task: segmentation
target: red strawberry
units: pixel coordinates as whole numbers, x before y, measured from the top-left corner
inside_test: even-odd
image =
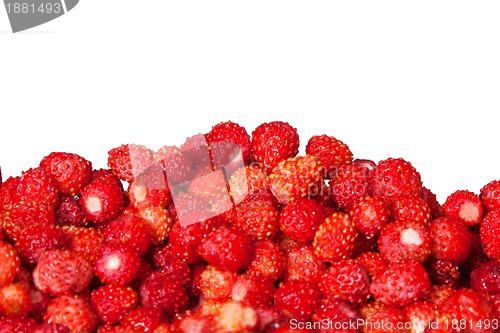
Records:
[[[444,214],[442,207],[442,206],[437,199],[437,196],[429,189],[424,186],[423,185],[420,194],[420,196],[426,203],[429,209],[430,209],[431,219],[432,220],[443,216]]]
[[[34,328],[37,324],[33,318],[25,317],[18,317],[0,316],[0,333],[33,333]]]
[[[60,324],[52,324],[44,323],[35,327],[33,331],[30,333],[71,333],[69,329],[65,326]]]
[[[152,206],[161,206],[166,207],[172,200],[169,187],[167,183],[165,172],[162,167],[156,164],[153,164],[146,169],[132,180],[129,185],[127,194],[131,204],[137,208]]]
[[[46,226],[34,224],[23,229],[18,238],[16,244],[19,255],[24,261],[30,265],[34,265],[42,253],[47,250],[58,249],[64,249],[66,245],[65,237],[63,232],[60,229],[53,226]]]
[[[496,260],[491,260],[484,263],[472,271],[470,275],[470,283],[471,287],[477,291],[485,293],[495,294],[500,293],[500,261]]]
[[[23,229],[28,226],[39,225],[43,227],[53,227],[55,224],[55,216],[54,209],[43,204],[38,204],[36,201],[28,204],[17,203],[10,206],[4,210],[3,225],[4,230],[8,237],[14,241],[17,241]]]
[[[424,332],[428,328],[432,327],[432,325],[435,325],[436,319],[437,307],[436,305],[426,301],[417,301],[407,306],[403,309],[408,323],[411,327],[410,332],[413,333]]]
[[[204,145],[204,149],[199,147],[205,154],[196,161],[196,157],[189,155],[193,150],[197,150],[198,146],[195,147],[191,150],[182,150],[175,146],[164,146],[154,153],[153,160],[153,165],[159,165],[163,168],[169,186],[171,187],[182,186],[183,183],[194,178],[196,170],[202,170],[206,174],[212,171],[207,144],[204,140],[200,142],[200,146]]]
[[[452,287],[456,289],[460,284],[460,278],[461,274],[458,265],[448,260],[433,259],[426,263],[427,270],[430,277],[431,281],[434,285],[447,285]]]
[[[280,279],[284,273],[285,265],[285,257],[283,252],[278,245],[270,240],[261,240],[255,242],[255,255],[248,267],[247,273],[263,279],[269,279],[275,281]]]
[[[231,146],[227,146],[219,143],[232,143],[238,145],[244,162],[248,160],[252,151],[252,146],[251,139],[245,128],[236,123],[229,121],[226,122],[222,122],[212,127],[212,128],[207,135],[207,140],[209,144],[212,158],[216,168],[222,167],[232,161],[235,156],[232,154],[238,154],[239,152],[232,149],[227,149]]]
[[[345,333],[355,333],[359,332],[358,328],[360,328],[362,320],[360,313],[351,305],[343,301],[335,299],[323,299],[321,304],[317,309],[312,318],[312,323],[321,323],[321,326],[317,333],[328,333],[332,332]]]
[[[21,261],[17,251],[11,244],[4,241],[0,240],[0,287],[10,284],[14,279],[20,268]]]
[[[259,165],[252,165],[240,168],[233,172],[228,179],[229,193],[234,203],[238,204],[242,202],[247,198],[267,191],[269,188],[266,176],[261,166]]]
[[[53,297],[47,294],[43,293],[31,285],[27,284],[29,288],[30,293],[31,303],[29,311],[29,316],[36,319],[39,322],[43,322],[43,319],[48,306],[50,303]]]
[[[173,278],[166,274],[158,271],[154,271],[144,280],[139,289],[140,303],[142,307],[159,311],[167,315],[172,315],[187,308],[189,301],[186,289],[183,286],[181,281],[174,280]]]
[[[336,212],[325,219],[325,220],[319,227],[315,235],[313,243],[314,251],[315,255],[322,260],[331,261],[349,258],[354,249],[357,233],[355,226],[348,214],[340,212]]]
[[[427,204],[423,199],[418,196],[414,195],[402,195],[394,200],[390,206],[392,218],[396,220],[407,221],[411,221],[419,223],[423,226],[427,226],[431,219],[431,214],[430,209]]]
[[[92,163],[79,155],[73,153],[57,152],[53,152],[43,158],[40,163],[40,168],[53,179],[59,192],[64,195],[71,196],[78,195],[83,187],[87,185],[91,180],[92,176]]]
[[[393,262],[402,259],[412,258],[422,263],[423,263],[430,257],[431,253],[432,242],[430,234],[427,228],[423,227],[420,222],[413,220],[402,220],[391,223],[384,226],[378,238],[378,248],[382,258],[388,262]]]
[[[223,303],[222,303],[217,313],[213,318],[215,330],[217,332],[227,332],[254,333],[258,323],[258,316],[254,308],[242,302],[233,300],[229,300]]]
[[[154,332],[161,324],[161,313],[153,309],[146,308],[139,306],[127,314],[119,326],[119,333],[145,333]]]
[[[362,325],[362,333],[409,333],[409,329],[405,327],[406,318],[403,310],[395,307],[384,305],[376,301],[364,305],[360,310],[363,320],[360,324]]]
[[[251,236],[243,232],[233,228],[221,226],[204,239],[199,248],[199,252],[203,259],[218,268],[223,270],[238,271],[246,268],[254,257],[255,251],[255,245]]]
[[[63,226],[67,225],[68,226],[85,227],[89,225],[89,221],[84,214],[78,197],[69,197],[63,196],[60,201],[55,213],[56,223],[58,225]]]
[[[169,205],[169,210],[173,218],[185,226],[190,224],[199,223],[215,216],[217,213],[213,212],[211,204],[209,200],[215,199],[214,201],[220,201],[220,210],[227,209],[232,209],[233,205],[227,192],[227,187],[224,191],[221,178],[216,178],[218,193],[221,197],[208,198],[208,200],[193,193],[189,192],[183,192],[173,193],[173,204]],[[215,188],[214,184],[208,184],[206,189],[210,187]],[[204,191],[202,186],[200,191]],[[211,190],[206,192],[210,194]],[[225,190],[227,194],[223,194]],[[201,195],[204,192],[200,192]],[[202,185],[200,180],[200,185]]]
[[[482,294],[471,289],[462,288],[456,291],[448,297],[439,310],[440,314],[446,319],[450,325],[454,325],[454,328],[461,332],[480,333],[492,333],[496,331],[492,325],[485,325],[486,322],[492,323],[495,318],[493,312],[492,307],[488,300]]]
[[[391,203],[395,199],[403,195],[414,195],[419,194],[422,188],[422,183],[420,174],[411,163],[401,158],[387,158],[387,159],[380,161],[374,171],[373,171],[370,185],[373,195],[383,198],[387,203]]]
[[[191,272],[189,265],[176,255],[172,254],[171,250],[169,246],[163,246],[161,247],[156,247],[154,250],[152,260],[155,268],[159,270],[168,275],[175,280],[179,281],[185,285],[189,283]]]
[[[35,287],[39,290],[45,293],[56,296],[68,293],[78,293],[82,292],[89,287],[92,277],[92,267],[88,261],[78,256],[74,252],[67,250],[47,250],[41,254],[32,274]]]
[[[413,259],[405,259],[390,264],[386,270],[380,272],[374,277],[370,287],[370,291],[377,301],[387,306],[402,307],[406,306],[413,302],[424,299],[429,295],[431,284],[429,276],[424,267],[417,261]]]
[[[433,240],[432,251],[433,256],[437,259],[448,260],[454,263],[459,263],[464,261],[467,257],[469,253],[472,241],[468,230],[466,226],[456,218],[443,217],[434,220],[431,222],[429,231],[432,239]]]
[[[352,153],[346,144],[332,136],[324,135],[314,135],[309,140],[305,148],[306,154],[317,156],[321,161],[322,164],[325,168],[326,173],[325,178],[331,178],[330,174],[335,173],[335,170],[339,165],[352,163],[353,158]]]
[[[45,171],[40,168],[32,168],[26,171],[23,171],[15,189],[15,193],[11,193],[13,202],[16,203],[36,203],[39,205],[46,205],[47,207],[54,208],[57,203],[59,198],[59,194],[57,190],[56,185],[52,178],[47,175]]]
[[[105,285],[93,290],[90,296],[90,302],[95,310],[97,316],[102,323],[113,325],[119,323],[125,316],[128,312],[135,308],[135,307],[138,302],[138,295],[130,286],[110,285]]]
[[[151,237],[152,237],[150,229],[147,223],[144,219],[131,215],[122,215],[106,225],[103,230],[104,240],[108,242],[118,241],[127,245],[137,252],[139,256],[143,256],[149,248],[151,241]]]
[[[0,313],[2,313],[6,316],[27,316],[31,306],[31,297],[29,287],[24,284],[20,283],[10,283],[0,288]]]
[[[92,227],[80,227],[69,226],[61,228],[65,236],[67,249],[68,249],[74,252],[79,256],[89,261],[89,262],[93,262],[96,253],[104,242],[104,237],[101,231],[96,229]]]
[[[320,224],[322,224],[327,216],[327,210],[315,200],[307,198],[300,198],[284,206],[279,217],[279,225],[282,232],[292,239],[304,242],[311,242]]]
[[[465,225],[470,226],[477,224],[480,222],[483,216],[483,203],[478,195],[470,191],[466,190],[458,190],[448,196],[443,206],[444,214],[448,217],[459,218]]]
[[[378,235],[383,227],[387,224],[389,217],[389,210],[383,200],[370,196],[364,196],[359,199],[352,207],[349,214],[358,231],[363,234],[368,238],[371,238]]]
[[[456,291],[456,289],[448,285],[439,285],[433,284],[431,287],[431,291],[428,298],[429,302],[430,302],[438,307],[442,306],[448,297]]]
[[[168,210],[162,206],[148,206],[134,211],[134,214],[147,224],[150,230],[151,234],[151,241],[154,245],[158,245],[167,239],[173,223]]]
[[[286,252],[286,256],[285,281],[294,280],[305,280],[317,283],[319,282],[321,274],[322,265],[314,253],[314,250],[312,246],[307,244],[301,244],[290,248]]]
[[[311,282],[299,280],[294,280],[281,283],[276,292],[274,297],[275,301],[275,307],[290,318],[300,321],[305,321],[310,319],[320,304],[320,292],[316,284]]]
[[[93,263],[95,274],[104,284],[114,284],[125,285],[132,281],[137,274],[141,264],[139,254],[127,245],[120,242],[112,242],[110,243],[104,243],[96,253]]]
[[[334,174],[331,174],[331,178],[329,182],[331,196],[338,208],[346,212],[350,210],[357,201],[362,197],[371,195],[371,191],[369,184],[371,178],[372,170],[363,164],[357,163],[347,164],[339,166]]]
[[[265,170],[271,170],[280,162],[297,155],[300,142],[296,129],[286,122],[278,121],[274,121],[269,123],[263,123],[256,127],[252,134],[252,139],[253,157],[262,164]]]
[[[382,257],[379,252],[369,251],[362,253],[354,259],[365,269],[365,270],[372,279],[379,272],[384,270],[387,268],[387,264]]]
[[[53,298],[46,311],[45,316],[45,322],[49,324],[60,324],[69,328],[70,332],[75,333],[93,333],[97,328],[98,323],[95,312],[87,299],[77,295],[62,295]]]
[[[153,152],[145,146],[133,144],[124,144],[120,146],[112,149],[108,153],[108,165],[119,178],[125,181],[130,182],[153,162]]]
[[[500,208],[500,180],[493,180],[481,188],[479,195],[482,202],[487,211],[491,211]]]
[[[488,258],[500,260],[500,233],[497,231],[500,230],[500,209],[488,212],[481,222],[480,225],[480,238],[484,253],[485,253]]]
[[[204,299],[209,299],[224,300],[228,299],[231,294],[233,288],[235,284],[238,274],[234,272],[226,270],[221,270],[211,265],[207,265],[199,277],[199,288]]]
[[[275,290],[275,280],[246,273],[237,276],[236,280],[231,291],[231,299],[243,302],[251,306],[256,308],[272,306]]]
[[[105,224],[118,217],[119,214],[125,203],[123,187],[114,181],[109,181],[105,178],[98,178],[90,183],[81,191],[80,202],[84,215],[91,221],[97,224]]]
[[[344,301],[356,306],[364,304],[370,296],[370,285],[369,276],[362,266],[352,259],[346,259],[334,262],[321,276],[319,286],[319,287],[324,297],[331,299],[336,299]]]
[[[279,211],[271,204],[265,201],[259,200],[253,200],[239,204],[236,208],[236,217],[233,221],[232,226],[253,236],[257,240],[268,239],[273,237],[279,229]]]

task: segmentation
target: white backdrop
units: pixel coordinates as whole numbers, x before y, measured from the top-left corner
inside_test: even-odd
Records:
[[[75,152],[91,160],[95,167],[105,167],[108,150],[122,143],[139,143],[155,148],[168,144],[179,144],[189,135],[207,131],[218,122],[231,120],[245,126],[249,133],[260,123],[275,120],[287,121],[298,129],[303,148],[313,134],[330,134],[345,142],[357,157],[378,161],[388,157],[402,157],[412,162],[421,173],[425,185],[433,190],[441,201],[458,188],[476,192],[490,180],[500,179],[499,155],[500,133],[497,121],[500,105],[500,3],[495,1],[171,1],[82,0],[73,10],[58,19],[22,33],[12,34],[4,7],[0,7],[0,165],[5,179],[35,165],[51,151]]]

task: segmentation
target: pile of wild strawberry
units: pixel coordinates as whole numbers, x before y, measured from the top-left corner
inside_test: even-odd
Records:
[[[40,164],[0,183],[0,332],[152,333],[270,332],[500,332],[500,180],[489,182],[477,194],[467,190],[456,190],[441,205],[434,194],[422,184],[419,172],[403,158],[388,158],[377,163],[364,159],[354,159],[347,145],[330,135],[316,135],[308,140],[304,156],[298,156],[299,138],[296,129],[282,121],[260,124],[251,134],[233,121],[215,124],[207,134],[190,137],[180,146],[165,146],[155,152],[141,145],[126,144],[109,150],[108,169],[93,169],[91,162],[75,154],[56,152],[43,157]]]

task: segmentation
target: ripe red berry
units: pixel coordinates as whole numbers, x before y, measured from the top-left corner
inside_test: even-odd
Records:
[[[493,259],[500,260],[500,233],[497,231],[500,230],[500,209],[488,212],[481,222],[480,225],[480,238],[484,253],[485,253],[488,258]]]
[[[121,180],[131,182],[134,178],[145,170],[153,161],[153,152],[144,146],[135,144],[124,144],[120,146],[112,149],[108,153],[108,166]]]
[[[483,204],[479,196],[473,192],[466,190],[458,190],[448,196],[443,206],[444,214],[448,217],[459,218],[465,225],[470,226],[477,224],[480,222],[483,216]]]
[[[314,251],[315,255],[322,260],[333,261],[349,258],[354,250],[357,233],[355,226],[347,213],[336,212],[325,219],[325,220],[319,227],[315,235],[313,243]]]
[[[30,290],[29,286],[22,283],[15,283],[15,282],[6,285],[0,288],[0,314],[4,314],[6,316],[16,316],[23,317],[28,315],[28,313],[31,309],[31,299]]]
[[[322,270],[322,263],[316,256],[314,253],[314,249],[311,245],[305,244],[300,244],[289,248],[286,252],[286,266],[284,276],[284,281],[295,280],[305,280],[317,283],[319,282]]]
[[[175,280],[167,274],[158,271],[154,271],[144,280],[139,289],[140,303],[142,307],[158,311],[167,315],[172,315],[185,309],[190,304],[186,290],[180,281]]]
[[[269,202],[261,200],[253,200],[244,202],[236,206],[236,216],[232,223],[232,226],[253,236],[257,240],[268,239],[273,237],[279,229],[279,211]]]
[[[90,224],[88,220],[83,213],[81,205],[78,197],[71,197],[63,196],[60,201],[55,213],[56,224],[60,226],[68,226],[85,227]]]
[[[131,204],[138,209],[150,206],[161,206],[165,207],[171,203],[172,199],[169,186],[167,183],[165,172],[161,166],[157,164],[152,164],[130,182],[127,192],[127,194]]]
[[[459,220],[455,218],[442,217],[432,221],[429,229],[431,237],[433,241],[432,250],[433,257],[444,260],[448,260],[454,263],[461,263],[466,259],[469,253],[472,242],[471,240],[469,231],[465,225]]]
[[[308,281],[297,280],[293,280],[281,283],[276,292],[274,297],[275,301],[275,307],[284,313],[287,317],[301,321],[305,321],[310,319],[320,304],[320,292],[316,284]]]
[[[20,268],[21,261],[16,249],[9,243],[0,240],[0,287],[11,283],[16,275]]]
[[[284,273],[285,265],[285,257],[283,252],[276,243],[270,240],[260,240],[255,242],[255,254],[247,269],[247,273],[255,276],[261,279],[269,279],[275,281],[280,279]]]
[[[427,226],[431,219],[431,213],[430,209],[425,201],[420,197],[416,195],[404,195],[395,199],[390,206],[392,218],[395,220],[406,221],[410,221],[418,223],[423,226]]]
[[[184,285],[188,284],[191,276],[191,270],[189,265],[180,258],[171,252],[170,246],[158,246],[153,250],[152,259],[154,268],[168,275],[175,280],[180,281]]]
[[[245,273],[237,276],[231,291],[231,299],[245,303],[255,308],[269,307],[273,304],[275,289],[275,280],[260,276]]]
[[[240,152],[234,150],[230,145],[225,145],[220,143],[232,143],[238,146],[244,162],[248,160],[252,151],[252,144],[251,139],[245,128],[236,123],[229,121],[226,122],[222,122],[213,126],[207,135],[207,140],[209,144],[214,164],[217,168],[222,167],[230,163],[236,156],[234,155]]]
[[[101,230],[93,227],[80,227],[69,226],[61,228],[65,236],[67,249],[73,251],[79,256],[89,261],[89,262],[93,262],[96,253],[100,248],[104,242],[104,237]]]
[[[266,176],[261,165],[252,164],[252,165],[242,167],[233,172],[228,179],[229,193],[233,201],[236,205],[242,202],[246,199],[267,191],[269,191],[269,187]]]
[[[355,225],[357,230],[368,238],[371,238],[378,235],[382,229],[387,223],[389,220],[389,210],[383,200],[370,196],[363,196],[350,208],[349,215]]]
[[[491,211],[500,208],[500,180],[493,180],[481,188],[479,195],[482,202],[487,211]]]
[[[331,176],[329,183],[331,197],[338,208],[345,212],[347,212],[352,209],[353,205],[359,201],[362,197],[371,195],[370,180],[373,171],[361,163],[353,163],[351,164],[346,164],[339,166]]]
[[[222,301],[228,299],[236,282],[236,280],[239,275],[235,272],[224,270],[219,269],[211,265],[207,265],[204,269],[199,276],[198,282],[200,291],[204,299],[212,299]]]
[[[97,224],[105,224],[118,217],[119,214],[125,203],[124,196],[125,195],[121,183],[115,181],[111,181],[107,178],[98,178],[92,181],[82,189],[80,196],[80,202],[84,215],[91,221]]]
[[[362,253],[354,259],[365,269],[365,270],[372,279],[377,273],[386,269],[387,267],[387,263],[382,257],[379,252],[372,251],[368,251]]]
[[[484,263],[472,271],[470,275],[470,284],[472,288],[479,292],[494,294],[500,293],[500,261],[496,260],[491,260]]]
[[[111,284],[125,285],[131,282],[138,273],[141,263],[138,253],[127,245],[120,242],[112,242],[110,243],[104,243],[97,252],[94,259],[93,264],[95,275],[105,284]]]
[[[375,301],[367,304],[360,309],[363,320],[360,324],[362,325],[361,330],[364,333],[378,333],[382,332],[387,333],[408,333],[411,331],[404,326],[406,319],[405,314],[403,309],[398,308],[381,304],[380,302]]]
[[[335,172],[335,170],[339,165],[352,163],[353,157],[352,153],[346,144],[332,136],[324,135],[314,135],[309,140],[305,148],[306,154],[317,156],[325,168],[326,178],[332,178],[328,175]]]
[[[83,333],[93,333],[97,328],[98,323],[96,314],[88,300],[80,295],[68,294],[54,297],[48,306],[44,318],[46,323],[51,324],[60,324],[69,328],[70,332]]]
[[[73,153],[57,152],[53,152],[43,158],[40,163],[40,168],[53,179],[59,192],[64,195],[70,196],[74,196],[79,194],[83,187],[87,185],[91,181],[92,175],[92,163],[79,155]]]
[[[117,241],[127,245],[137,252],[138,256],[143,256],[149,248],[152,236],[149,226],[145,220],[136,216],[130,215],[121,215],[116,219],[107,224],[102,231],[105,241],[110,242]]]
[[[55,181],[41,168],[32,168],[23,172],[16,185],[15,190],[11,195],[12,201],[14,203],[18,203],[44,205],[50,208],[54,208],[58,201],[59,197]]]
[[[40,255],[44,252],[48,250],[65,248],[66,244],[66,240],[63,232],[54,226],[46,226],[34,224],[23,229],[20,234],[16,242],[17,250],[20,256],[28,265],[32,266],[37,262]]]
[[[283,207],[279,216],[279,222],[280,230],[286,235],[292,239],[304,242],[311,242],[314,238],[317,229],[327,216],[327,210],[319,203],[315,200],[307,198],[300,198]]]
[[[90,298],[90,302],[95,310],[97,316],[102,323],[113,325],[116,324],[122,320],[128,312],[135,308],[135,307],[138,302],[138,295],[131,287],[118,285],[105,285],[99,287],[91,292]]]
[[[280,162],[297,155],[299,146],[299,137],[296,129],[286,122],[278,121],[274,121],[269,123],[263,123],[256,127],[252,134],[252,141],[253,157],[264,166],[264,170],[271,170]]]

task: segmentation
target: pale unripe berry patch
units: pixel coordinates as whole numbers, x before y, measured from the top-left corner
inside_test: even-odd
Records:
[[[423,242],[418,232],[411,228],[402,231],[400,235],[401,242],[406,245],[414,245],[418,246],[422,244]]]

